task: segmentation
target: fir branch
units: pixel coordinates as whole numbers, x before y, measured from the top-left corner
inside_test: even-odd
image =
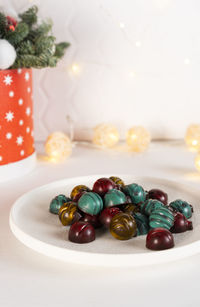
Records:
[[[8,32],[6,38],[11,44],[15,47],[26,38],[29,32],[29,30],[28,25],[23,22],[19,22],[21,23],[18,23],[15,29],[16,30],[12,32]]]
[[[17,54],[22,54],[22,55],[24,54],[28,55],[26,54],[34,55],[35,51],[35,49],[33,43],[31,41],[27,40],[28,41],[23,41],[18,47],[16,50],[17,52]]]
[[[56,43],[56,48],[54,56],[55,56],[60,59],[61,58],[64,56],[65,52],[65,51],[70,45],[71,44],[66,42],[62,42],[57,44]]]
[[[42,36],[38,39],[36,40],[35,47],[35,51],[37,55],[44,54],[49,54],[47,55],[52,56],[55,52],[55,37],[51,36],[44,37]]]
[[[6,27],[7,23],[6,16],[2,13],[0,11],[0,38],[4,38],[4,37],[6,33]]]
[[[32,6],[32,7],[28,9],[28,10],[21,14],[19,14],[19,16],[23,22],[27,24],[30,27],[36,23],[37,22],[37,18],[38,8],[37,6]]]
[[[42,36],[45,36],[46,35],[51,31],[52,27],[53,24],[51,20],[50,19],[46,21],[41,22],[43,23],[41,24],[37,27],[31,29],[29,33],[28,38],[29,39],[34,42],[37,39]]]

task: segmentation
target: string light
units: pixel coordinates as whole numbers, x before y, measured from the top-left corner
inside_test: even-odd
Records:
[[[94,128],[93,141],[94,144],[99,146],[103,148],[112,147],[118,143],[119,139],[119,135],[118,131],[116,127],[110,124],[104,124],[104,123],[99,125]]]
[[[58,162],[63,160],[67,158],[71,155],[72,151],[72,144],[68,136],[62,132],[55,132],[51,134],[50,134],[47,139],[45,145],[45,151],[48,156],[50,161],[53,162]]]
[[[151,139],[150,134],[148,130],[141,126],[134,126],[128,130],[126,137],[126,141],[131,151],[136,152],[141,152],[145,151],[148,147]]]
[[[199,152],[195,159],[195,165],[197,170],[200,171],[200,154]]]
[[[189,58],[185,58],[184,60],[184,64],[189,65],[191,61],[190,60]]]
[[[123,22],[119,22],[119,26],[122,30],[123,29],[125,28],[125,24]]]
[[[132,78],[136,77],[136,73],[134,71],[130,71],[129,73],[129,77]]]
[[[200,150],[200,125],[198,124],[192,124],[187,128],[185,136],[185,142],[187,146],[188,146],[190,150],[195,151]]]
[[[75,63],[71,65],[70,71],[75,75],[76,75],[80,74],[81,68],[80,70],[80,66],[76,63]]]
[[[141,47],[141,42],[140,41],[136,41],[135,44],[136,47]]]

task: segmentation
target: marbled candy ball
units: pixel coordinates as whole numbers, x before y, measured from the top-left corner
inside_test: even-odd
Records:
[[[162,228],[156,228],[151,230],[150,230],[146,238],[146,246],[148,249],[155,250],[161,250],[168,249],[174,247],[174,241],[173,236],[169,230]]]
[[[159,189],[151,189],[148,193],[148,198],[151,199],[156,199],[163,203],[163,204],[167,205],[168,199],[168,195],[163,191]]]
[[[139,185],[135,183],[134,183],[127,185],[123,187],[123,191],[126,195],[130,196],[132,203],[137,204],[141,203],[139,202],[144,202],[146,198],[146,194],[143,188]]]
[[[120,214],[116,214],[112,219],[110,225],[110,231],[113,237],[120,240],[127,240],[131,238],[136,234],[137,228],[136,222],[134,218],[130,215],[125,213],[118,213]]]
[[[128,214],[132,215],[137,212],[139,212],[140,209],[139,206],[135,205],[131,203],[128,203],[119,208],[123,211],[123,212]]]
[[[99,219],[102,225],[106,227],[107,228],[109,228],[112,218],[117,214],[123,212],[117,207],[108,207],[110,208],[105,208],[101,213]]]
[[[113,181],[116,185],[120,186],[124,186],[125,185],[124,181],[120,178],[115,176],[111,176],[109,179]]]
[[[187,219],[191,218],[192,214],[192,209],[190,204],[185,201],[181,200],[182,199],[178,199],[176,200],[172,202],[171,202],[169,206],[176,211],[177,211],[183,214]]]
[[[118,131],[116,127],[110,124],[106,124],[102,123],[103,124],[100,124],[94,128],[93,141],[94,144],[99,146],[103,148],[107,148],[112,147],[118,143],[119,139],[119,135]]]
[[[115,183],[111,180],[108,178],[102,178],[98,179],[94,184],[93,187],[93,192],[97,193],[98,194],[103,197],[108,191],[115,188]]]
[[[118,190],[114,189],[110,190],[105,194],[104,199],[104,204],[106,208],[108,207],[112,207],[118,205],[126,203],[126,195],[122,192]]]
[[[172,228],[169,230],[173,233],[179,233],[184,232],[188,230],[192,230],[193,228],[192,222],[187,220],[186,218],[182,213],[178,212],[175,215],[174,220],[174,224]]]
[[[61,222],[64,226],[68,226],[79,220],[81,218],[81,214],[78,211],[78,209],[76,203],[72,202],[67,202],[60,208],[59,213],[59,218]]]
[[[59,195],[58,195],[54,198],[52,200],[50,204],[49,211],[54,214],[58,214],[59,210],[63,204],[71,200],[71,199],[62,194],[61,194]]]
[[[164,209],[164,207],[162,208],[158,208],[153,210],[150,215],[149,218],[149,226],[152,228],[164,228],[169,230],[173,225],[174,223],[174,216],[172,212],[166,207]]]
[[[79,220],[81,221],[85,221],[83,222],[90,223],[94,228],[98,228],[102,227],[102,225],[99,219],[99,215],[90,215],[85,213],[83,217]]]
[[[84,191],[89,192],[90,190],[87,186],[83,185],[79,185],[75,186],[71,192],[70,196],[73,201],[74,199],[79,193]]]
[[[86,193],[82,195],[78,202],[78,206],[80,210],[88,214],[93,215],[97,215],[102,211],[103,207],[103,202],[100,196],[96,193],[90,192],[86,192]]]
[[[78,221],[71,225],[68,236],[69,240],[75,243],[81,243],[79,244],[87,243],[91,242],[95,240],[95,231],[94,227],[90,224],[83,221]]]
[[[147,234],[150,228],[149,226],[149,222],[148,218],[144,215],[138,212],[135,212],[133,216],[136,222],[137,226],[137,236],[143,235]]]
[[[148,199],[148,200],[141,204],[140,207],[141,213],[145,214],[145,215],[149,216],[154,209],[162,208],[166,206],[161,202],[155,199]]]

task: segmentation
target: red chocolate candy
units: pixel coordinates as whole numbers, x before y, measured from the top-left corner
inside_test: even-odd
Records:
[[[192,230],[193,228],[192,222],[187,220],[185,216],[182,213],[178,212],[175,215],[174,224],[172,228],[169,230],[174,233],[179,233],[184,232],[188,230]]]
[[[148,249],[155,250],[161,250],[168,249],[174,247],[174,241],[173,236],[169,230],[162,228],[156,228],[149,231],[146,238],[146,246]]]
[[[86,223],[90,223],[94,228],[98,228],[102,227],[102,223],[101,225],[99,218],[99,215],[92,215],[94,216],[85,213],[83,217],[82,216],[81,221],[84,221]]]
[[[100,196],[104,196],[108,191],[115,188],[116,187],[115,183],[111,180],[107,178],[101,178],[97,180],[94,184],[93,188],[93,192],[94,192],[100,195]]]
[[[108,228],[109,228],[112,218],[117,214],[123,212],[117,207],[107,207],[109,208],[105,208],[100,215],[99,219],[102,225],[103,225]]]
[[[95,240],[95,231],[94,227],[90,224],[83,221],[78,221],[71,225],[70,229],[69,230],[69,240],[75,243],[87,243],[91,242]]]
[[[151,199],[156,199],[163,203],[163,204],[167,205],[168,199],[168,195],[166,193],[159,189],[151,189],[148,193],[148,198]]]
[[[78,201],[82,195],[86,193],[87,192],[83,190],[81,191],[77,194],[76,195],[73,200],[74,202],[78,202]]]

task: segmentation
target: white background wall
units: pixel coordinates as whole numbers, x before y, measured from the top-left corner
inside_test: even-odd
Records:
[[[102,122],[111,122],[119,126],[122,138],[127,128],[137,123],[146,126],[155,138],[179,138],[183,136],[187,125],[192,122],[200,122],[200,0],[194,0],[55,0],[0,0],[0,7],[10,14],[15,14],[33,4],[38,4],[41,18],[50,17],[54,20],[54,33],[59,41],[64,40],[71,42],[71,46],[68,50],[65,57],[56,69],[45,69],[34,72],[35,127],[36,140],[44,140],[50,131],[61,130],[68,132],[69,128],[65,118],[68,114],[75,121],[75,135],[77,139],[88,139],[91,135],[91,128]],[[78,74],[73,74],[71,68],[73,64],[77,64],[80,70]]]

